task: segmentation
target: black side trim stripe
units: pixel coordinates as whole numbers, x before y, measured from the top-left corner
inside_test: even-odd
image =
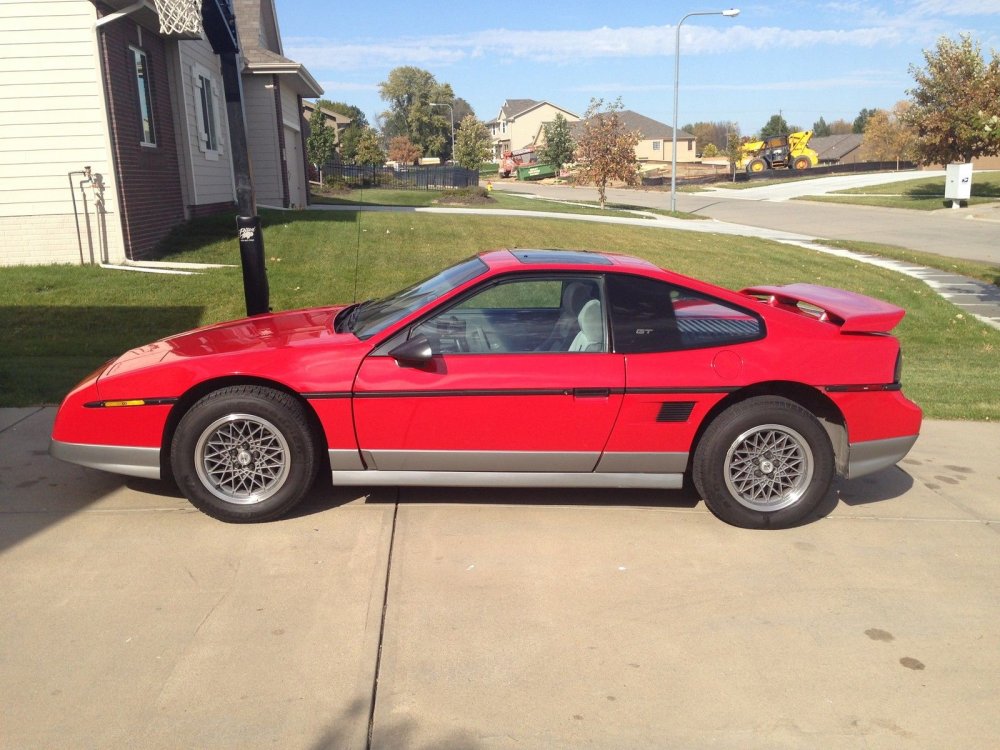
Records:
[[[740,390],[743,386],[738,387],[666,387],[658,388],[654,387],[644,388],[626,388],[625,393],[628,395],[660,395],[693,394],[731,393]]]
[[[85,403],[83,408],[105,408],[131,406],[151,406],[172,405],[178,402],[179,398],[173,397],[168,398],[146,398],[124,399],[110,399]]]
[[[902,383],[892,383],[888,384],[871,384],[849,385],[829,385],[823,387],[826,392],[860,392],[883,391],[898,391],[902,389]]]
[[[671,388],[583,388],[523,389],[458,389],[387,391],[345,392],[306,392],[301,394],[304,398],[313,400],[347,398],[391,398],[440,397],[487,397],[566,396],[589,397],[619,395],[662,395],[730,393],[740,389],[736,387]]]

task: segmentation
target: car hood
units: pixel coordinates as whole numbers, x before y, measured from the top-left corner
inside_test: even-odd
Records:
[[[256,351],[263,351],[302,346],[323,340],[345,337],[355,340],[352,334],[337,334],[333,332],[332,320],[344,306],[306,309],[257,316],[217,324],[174,335],[130,351],[118,358],[104,375],[118,375],[163,361]]]

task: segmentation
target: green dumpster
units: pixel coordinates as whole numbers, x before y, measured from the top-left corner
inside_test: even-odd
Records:
[[[531,165],[518,167],[517,172],[517,179],[521,181],[536,180],[549,177],[554,177],[557,173],[554,165],[536,165]]]

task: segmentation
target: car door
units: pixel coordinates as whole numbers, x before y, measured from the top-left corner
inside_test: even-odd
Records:
[[[368,468],[389,471],[494,472],[588,472],[594,469],[611,431],[621,403],[624,384],[624,357],[609,352],[602,279],[598,276],[548,275],[493,280],[429,315],[376,350],[363,361],[356,379],[353,402],[358,442]],[[404,343],[426,343],[427,357],[410,359],[390,354]],[[588,304],[589,332],[588,337],[576,321],[567,327],[569,317],[579,318]],[[567,298],[580,309],[565,309]]]
[[[754,345],[765,333],[762,318],[747,309],[671,284],[645,277],[618,274],[607,279],[610,315],[616,351],[624,355],[626,362],[626,387],[621,412],[598,470],[683,473],[695,435],[709,411],[731,392],[745,384],[744,363]]]

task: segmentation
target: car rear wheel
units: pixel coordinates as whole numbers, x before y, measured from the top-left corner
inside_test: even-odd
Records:
[[[723,412],[709,425],[696,452],[693,468],[694,482],[711,512],[725,522],[744,528],[783,528],[797,524],[813,513],[826,494],[834,473],[834,455],[827,433],[812,414],[794,402],[780,397],[756,397],[734,405]]]
[[[190,502],[208,515],[227,522],[249,522],[271,520],[287,512],[303,498],[312,485],[317,469],[317,451],[302,404],[285,393],[257,386],[235,386],[218,390],[202,398],[181,419],[171,445],[171,464],[177,484]]]

